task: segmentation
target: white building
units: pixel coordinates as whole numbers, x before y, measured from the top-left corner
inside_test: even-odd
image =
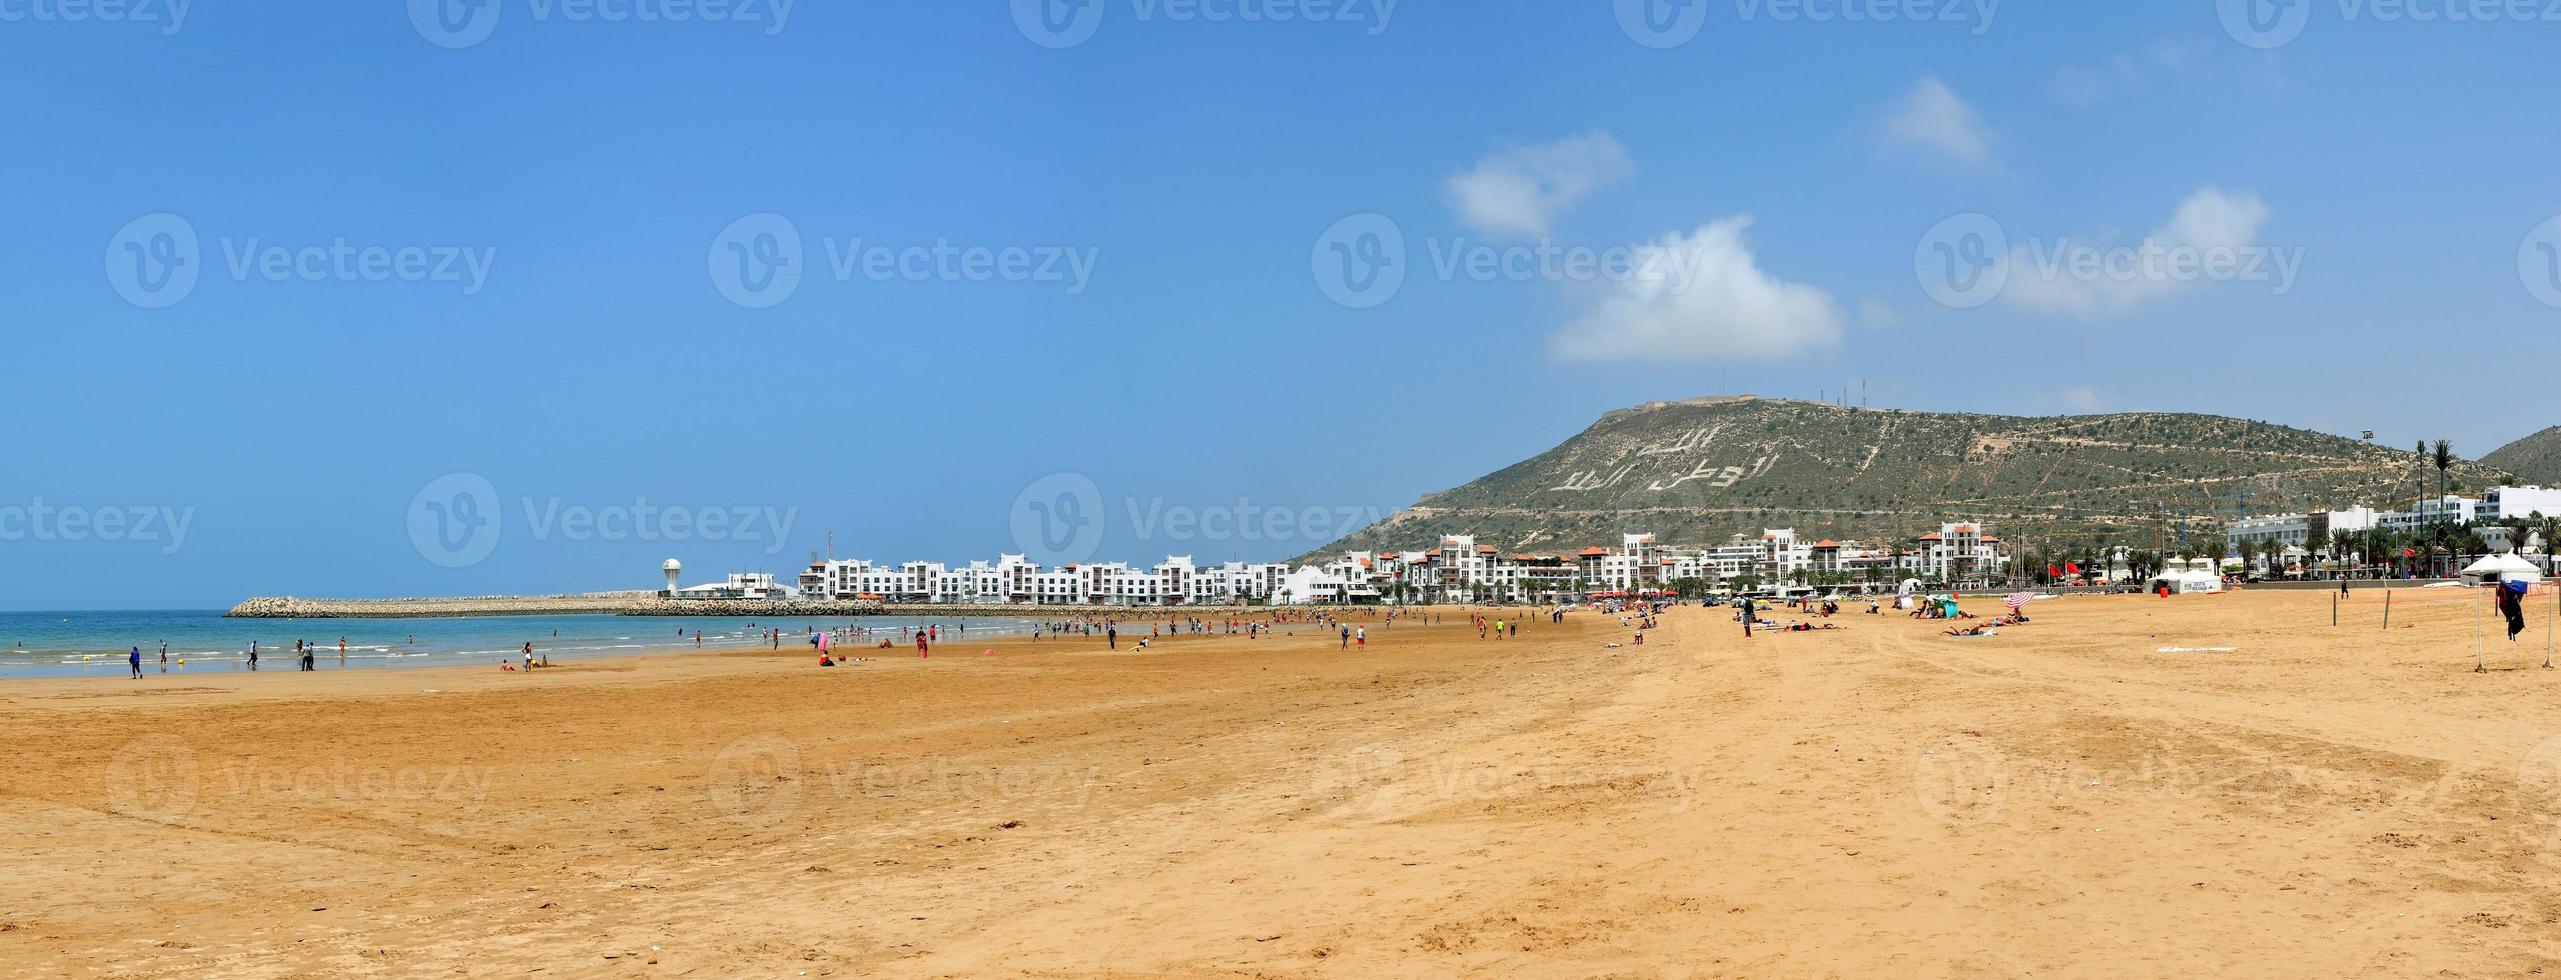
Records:
[[[2546,517],[2561,517],[2561,489],[2548,489],[2537,486],[2512,487],[2502,486],[2489,489],[2475,511],[2482,519],[2504,521],[2530,520],[2538,514]]]
[[[2007,560],[2000,550],[2000,539],[1986,534],[1979,525],[1967,523],[1944,524],[1938,532],[1922,535],[1903,559],[1902,566],[1905,571],[1931,582],[1987,581],[2004,573]]]
[[[775,575],[768,573],[730,573],[725,581],[700,585],[674,590],[672,598],[691,600],[729,599],[774,600],[796,598],[797,592],[792,586],[778,582]]]

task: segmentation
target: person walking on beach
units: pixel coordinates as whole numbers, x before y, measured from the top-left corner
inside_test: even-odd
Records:
[[[1348,649],[1350,644],[1351,630],[1348,626],[1340,627],[1340,638],[1339,649]]]
[[[1753,623],[1756,611],[1754,602],[1748,597],[1739,600],[1738,607],[1746,638],[1751,638]]]
[[[1117,650],[1117,631],[1116,626],[1106,626],[1107,639],[1110,649]]]
[[[247,664],[250,670],[254,671],[258,670],[259,641],[253,640],[251,647],[249,648]]]
[[[167,641],[163,640],[160,645],[159,660],[160,672],[165,673],[167,672],[169,662]]]
[[[1355,644],[1360,646],[1365,647],[1366,643],[1366,631],[1365,626],[1354,629],[1354,634]]]
[[[129,656],[129,664],[132,679],[142,679],[141,660],[141,654],[138,645],[131,648]]]

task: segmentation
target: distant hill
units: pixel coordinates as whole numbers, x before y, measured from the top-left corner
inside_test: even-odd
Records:
[[[2500,448],[2482,458],[2481,463],[2510,473],[2523,483],[2550,487],[2561,486],[2561,426],[2555,426],[2525,437]]]
[[[1981,521],[2013,541],[2030,534],[2050,543],[2114,539],[2149,545],[2157,528],[2217,534],[2247,496],[2251,514],[2408,501],[2437,488],[2438,472],[2409,451],[2281,425],[2196,414],[2142,413],[2043,418],[1865,409],[1745,396],[1658,403],[1610,413],[1562,445],[1454,489],[1438,493],[1321,551],[1422,549],[1450,534],[1470,534],[1505,550],[1552,551],[1616,543],[1621,532],[1651,531],[1667,545],[1709,545],[1768,527],[1793,527],[1810,534],[1877,539],[1909,536],[1951,520]],[[2460,461],[2450,474],[2455,487],[2479,490],[2505,476],[2493,467]]]

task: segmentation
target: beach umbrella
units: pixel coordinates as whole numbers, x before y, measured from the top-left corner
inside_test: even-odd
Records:
[[[2035,600],[2036,594],[2032,592],[2023,591],[2006,596],[2005,605],[2014,610],[2018,609]]]

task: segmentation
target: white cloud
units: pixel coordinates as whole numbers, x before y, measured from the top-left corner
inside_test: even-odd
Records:
[[[2008,282],[2002,296],[2007,302],[2030,311],[2096,318],[2124,314],[2218,278],[2212,271],[2218,263],[2231,262],[2234,268],[2248,267],[2254,256],[2292,282],[2285,255],[2258,245],[2259,234],[2271,212],[2255,193],[2228,194],[2210,185],[2183,199],[2170,220],[2132,245],[2116,245],[2105,236],[2089,241],[2030,242],[2018,245],[2010,252]],[[2220,278],[2247,279],[2247,274]]]
[[[1970,166],[1980,166],[1991,162],[1991,133],[1980,113],[1935,77],[1925,77],[1895,107],[1885,123],[1885,136],[1889,144],[1917,146]]]
[[[2096,69],[2080,66],[2067,66],[2057,69],[2048,84],[2048,92],[2056,101],[2075,106],[2093,105],[2110,97],[2120,84],[2130,85],[2135,82],[2128,59],[2121,57],[2113,60],[2108,69]]]
[[[1464,221],[1486,235],[1500,237],[1536,237],[1546,235],[1555,219],[1600,186],[1627,178],[1636,168],[1623,147],[1606,131],[1594,131],[1551,143],[1505,149],[1488,154],[1473,169],[1452,175],[1445,181],[1449,199]]]
[[[1903,316],[1889,304],[1874,298],[1865,298],[1861,302],[1858,312],[1858,321],[1861,326],[1872,328],[1889,328],[1901,326],[1905,323]]]
[[[2193,39],[2149,43],[2133,53],[2113,56],[2100,67],[2069,65],[2057,69],[2047,84],[2048,94],[2057,101],[2072,106],[2087,106],[2144,89],[2156,76],[2179,80],[2192,78],[2205,72],[2218,47],[2210,42]]]
[[[1781,281],[1762,271],[1743,236],[1753,221],[1746,215],[1716,221],[1687,235],[1673,233],[1660,240],[1631,247],[1633,276],[1605,283],[1591,306],[1569,322],[1552,341],[1560,358],[1584,361],[1631,359],[1733,360],[1775,358],[1835,346],[1842,335],[1844,316],[1831,296],[1817,287]]]

